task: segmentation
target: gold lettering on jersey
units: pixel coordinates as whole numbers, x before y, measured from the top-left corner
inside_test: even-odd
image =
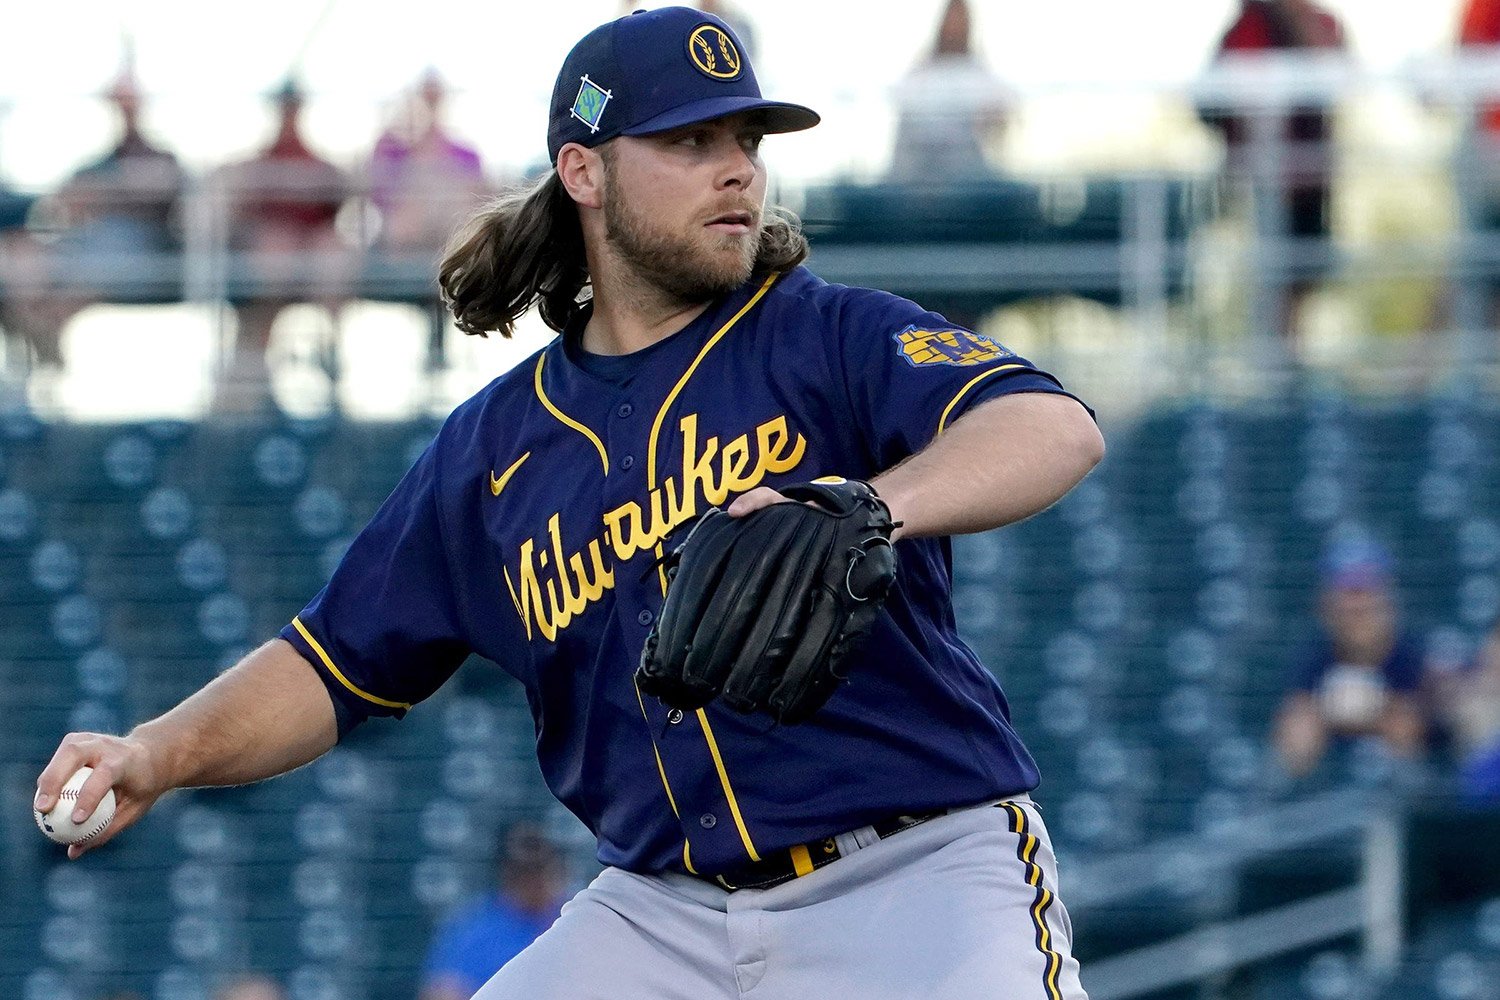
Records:
[[[538,563],[534,561],[535,543],[531,538],[522,544],[520,552],[520,588],[512,581],[508,566],[504,570],[507,587],[529,638],[533,638],[533,624],[547,641],[554,640],[558,631],[567,627],[575,615],[579,614],[614,586],[613,569],[605,566],[602,539],[592,539],[584,549],[565,557],[559,514],[555,514],[547,521],[554,572],[543,584],[538,575]],[[547,566],[547,552],[543,551],[540,563],[541,569]],[[585,551],[589,565],[585,568]]]
[[[650,490],[644,503],[632,500],[603,513],[600,535],[571,551],[563,537],[560,514],[552,514],[547,523],[547,540],[539,551],[536,539],[527,539],[519,549],[518,583],[507,566],[502,570],[512,600],[530,640],[539,635],[550,642],[590,605],[614,587],[614,565],[653,550],[674,528],[697,515],[700,496],[707,506],[721,506],[731,493],[742,493],[760,484],[769,475],[786,473],[796,468],[806,454],[806,438],[792,432],[785,416],[778,416],[720,445],[718,437],[699,438],[697,414],[686,414],[680,422],[683,455],[680,474],[666,477],[660,486]]]

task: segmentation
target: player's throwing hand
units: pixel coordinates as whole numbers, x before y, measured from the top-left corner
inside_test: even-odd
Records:
[[[163,793],[154,779],[155,770],[140,742],[129,738],[95,733],[70,733],[63,740],[49,763],[38,778],[34,808],[44,814],[57,803],[65,783],[81,766],[94,769],[80,791],[72,816],[77,823],[90,816],[111,789],[115,792],[116,808],[113,820],[96,837],[68,846],[68,857],[75,860],[83,854],[107,842],[143,815]]]

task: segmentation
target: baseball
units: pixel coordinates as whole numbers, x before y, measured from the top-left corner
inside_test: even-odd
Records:
[[[116,803],[114,791],[109,790],[91,815],[81,823],[73,823],[72,816],[81,788],[94,770],[86,765],[74,773],[65,784],[58,800],[46,814],[33,809],[36,825],[48,838],[57,843],[67,845],[86,842],[104,831],[113,819]]]

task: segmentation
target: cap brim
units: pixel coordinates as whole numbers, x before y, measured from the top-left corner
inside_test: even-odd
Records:
[[[746,96],[708,98],[688,103],[625,130],[620,134],[635,136],[649,135],[746,111],[760,111],[764,113],[764,122],[767,133],[784,133],[805,130],[813,127],[821,121],[820,116],[809,108],[799,105]]]

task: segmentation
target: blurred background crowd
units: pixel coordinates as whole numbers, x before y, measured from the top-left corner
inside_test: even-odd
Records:
[[[801,214],[819,275],[907,294],[1052,369],[1098,409],[1111,452],[1103,467],[1052,511],[997,533],[955,540],[955,595],[961,627],[1005,684],[1020,732],[1035,752],[1090,994],[1107,998],[1500,998],[1500,288],[1500,0],[1456,0],[1422,7],[1431,46],[1373,63],[1361,39],[1389,38],[1398,11],[1330,0],[1181,0],[1180,22],[1213,23],[1186,55],[1175,22],[1100,43],[1104,3],[1077,3],[1079,47],[1139,44],[1128,81],[1076,67],[1037,83],[991,55],[1023,13],[1000,0],[928,0],[897,64],[860,59],[861,34],[814,30],[780,6],[710,4],[754,50],[766,91],[819,108],[820,129],[767,143],[775,199]],[[213,146],[152,117],[183,94],[153,90],[146,38],[117,48],[104,92],[53,102],[0,92],[0,679],[12,721],[0,735],[0,995],[39,1000],[355,1000],[462,998],[552,920],[562,899],[594,871],[590,837],[542,788],[524,698],[493,664],[476,662],[402,724],[369,724],[315,766],[255,788],[179,794],[119,842],[71,866],[32,830],[25,810],[37,770],[68,729],[123,731],[192,691],[299,610],[452,405],[547,339],[534,322],[510,345],[457,336],[436,296],[435,265],[454,226],[490,195],[540,173],[547,79],[521,96],[454,86],[452,67],[421,69],[392,101],[311,83],[298,55],[257,118],[224,111],[201,126],[242,139]],[[57,134],[77,162],[32,155],[38,104],[66,119],[87,103],[93,128]],[[820,58],[814,97],[773,53],[797,43]],[[559,38],[630,8],[605,3]],[[376,126],[351,140],[350,119]]]

